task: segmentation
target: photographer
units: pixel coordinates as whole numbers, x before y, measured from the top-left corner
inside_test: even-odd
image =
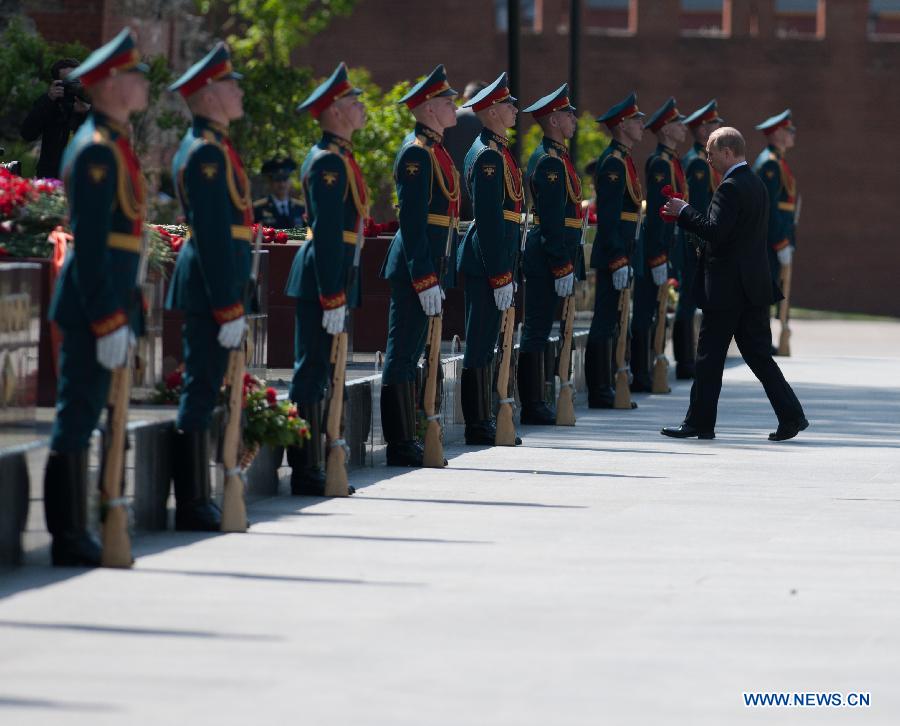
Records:
[[[21,135],[27,141],[41,140],[41,150],[36,172],[37,177],[58,177],[60,172],[59,168],[63,151],[71,136],[85,119],[90,108],[82,85],[78,82],[69,82],[65,80],[71,71],[80,64],[76,59],[66,58],[55,62],[51,68],[52,81],[47,93],[38,98],[21,126]]]

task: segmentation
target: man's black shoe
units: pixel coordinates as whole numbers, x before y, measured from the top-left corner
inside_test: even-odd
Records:
[[[555,409],[543,402],[537,402],[527,406],[523,406],[520,413],[520,425],[556,425],[556,416]]]
[[[809,424],[807,419],[804,417],[797,421],[780,423],[776,431],[769,434],[768,439],[771,441],[781,441],[788,440],[795,437],[798,433],[808,428]]]
[[[415,440],[409,440],[400,442],[391,442],[387,444],[386,453],[386,466],[411,467],[423,467],[423,455],[424,451],[421,445]]]
[[[661,430],[661,434],[667,436],[675,438],[695,438],[706,440],[710,440],[715,438],[715,434],[713,430],[701,430],[687,424],[682,424],[677,427],[666,427]]]

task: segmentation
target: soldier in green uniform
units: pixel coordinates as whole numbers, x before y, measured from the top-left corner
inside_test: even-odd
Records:
[[[358,283],[349,291],[350,274],[358,248],[362,242],[361,229],[367,213],[368,197],[362,174],[352,152],[352,134],[365,126],[366,110],[359,98],[362,91],[349,83],[345,64],[341,63],[329,78],[315,89],[297,108],[301,111],[307,111],[317,120],[323,136],[310,150],[302,164],[301,178],[305,196],[309,204],[307,241],[296,253],[284,293],[296,298],[295,329],[295,365],[290,394],[300,413],[310,423],[311,439],[302,447],[292,447],[286,452],[291,469],[291,494],[321,496],[324,492],[323,401],[329,380],[332,337],[345,329],[347,309],[358,305]]]
[[[101,550],[98,540],[87,530],[87,472],[89,440],[107,400],[111,371],[126,364],[129,349],[141,330],[140,294],[136,282],[146,204],[144,180],[128,134],[129,115],[148,106],[147,66],[141,62],[133,34],[128,27],[72,71],[69,78],[80,80],[91,97],[92,111],[64,151],[60,175],[65,184],[75,248],[68,254],[50,304],[49,316],[62,330],[56,416],[51,435],[44,484],[44,505],[48,530],[52,534],[51,562],[59,566],[99,566]]]
[[[270,194],[254,201],[253,210],[254,222],[278,229],[298,228],[304,226],[305,207],[302,200],[290,195],[291,188],[290,175],[297,169],[296,164],[291,158],[274,158],[265,162],[261,170],[263,175],[268,176]]]
[[[695,364],[695,346],[694,317],[697,308],[692,289],[697,267],[696,243],[692,242],[690,234],[678,227],[672,263],[679,284],[677,305],[672,337],[674,355],[676,362],[676,378],[682,380],[693,379]],[[708,207],[714,192],[720,182],[720,176],[709,164],[706,154],[706,144],[710,134],[725,121],[718,115],[716,99],[690,114],[684,123],[692,134],[694,143],[681,162],[687,182],[687,199],[695,209],[705,211]]]
[[[443,64],[439,65],[399,100],[411,110],[416,120],[415,130],[405,138],[395,160],[394,175],[399,201],[399,230],[391,243],[380,273],[382,278],[389,280],[391,289],[387,344],[382,378],[381,401],[382,428],[387,447],[387,464],[393,466],[422,466],[423,448],[417,438],[415,384],[417,364],[425,347],[429,316],[440,315],[444,295],[441,287],[450,277],[441,280],[438,275],[445,264],[447,242],[454,246],[459,209],[460,181],[451,157],[441,143],[443,130],[456,124],[455,90],[450,87]]]
[[[613,359],[619,318],[618,307],[621,292],[629,285],[633,267],[642,266],[641,249],[634,250],[635,229],[638,222],[643,196],[640,180],[630,150],[642,138],[644,114],[638,109],[636,95],[632,93],[598,117],[597,121],[606,124],[613,138],[594,166],[594,185],[597,198],[597,230],[589,265],[596,270],[596,286],[594,312],[586,348],[585,371],[588,390],[588,403],[590,408],[612,408],[615,403]]]
[[[525,278],[524,319],[518,362],[517,379],[521,407],[520,422],[524,425],[555,425],[555,409],[544,401],[544,351],[558,306],[558,299],[567,297],[573,293],[578,256],[582,255],[581,238],[582,215],[580,178],[569,156],[566,141],[573,136],[576,126],[575,108],[570,103],[567,83],[523,110],[532,114],[542,129],[543,138],[529,158],[525,178],[532,199],[533,223],[526,240],[523,269]]]
[[[473,206],[474,220],[459,247],[457,269],[465,275],[466,341],[461,384],[461,398],[465,423],[466,444],[493,445],[496,437],[496,425],[493,415],[493,358],[500,327],[501,313],[512,305],[514,290],[513,279],[519,248],[519,236],[523,196],[522,173],[508,147],[507,130],[514,126],[517,113],[516,98],[510,95],[506,72],[464,104],[462,108],[471,108],[483,125],[483,129],[467,153],[464,164],[466,186]]]
[[[234,72],[226,45],[219,43],[169,88],[184,97],[194,118],[173,160],[173,179],[191,232],[178,256],[167,299],[167,307],[184,313],[183,344],[185,372],[174,437],[173,476],[176,501],[176,530],[219,531],[221,513],[210,497],[208,438],[211,416],[219,395],[230,351],[241,346],[246,328],[245,293],[250,271],[252,208],[249,183],[239,156],[227,135],[229,123],[243,116],[240,74]]]
[[[756,159],[754,169],[765,184],[769,193],[770,205],[768,241],[770,269],[775,283],[780,285],[781,265],[790,265],[795,247],[794,217],[797,203],[797,184],[785,158],[787,151],[794,147],[796,128],[793,124],[791,110],[787,110],[760,123],[756,128],[767,136],[767,146]]]
[[[677,152],[677,145],[684,141],[686,135],[685,118],[678,110],[674,98],[669,98],[646,122],[645,127],[658,137],[657,149],[648,158],[645,166],[647,213],[642,238],[643,264],[635,267],[634,303],[632,324],[631,367],[633,378],[631,385],[632,392],[651,392],[653,361],[651,352],[654,326],[656,321],[658,288],[667,281],[669,258],[674,244],[675,224],[664,220],[659,211],[668,199],[662,193],[663,188],[669,186],[676,194],[687,195],[686,181]]]

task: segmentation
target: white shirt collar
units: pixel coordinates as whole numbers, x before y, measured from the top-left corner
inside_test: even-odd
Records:
[[[723,176],[723,180],[729,176],[734,170],[742,166],[747,165],[748,162],[745,160],[735,164],[729,168]]]

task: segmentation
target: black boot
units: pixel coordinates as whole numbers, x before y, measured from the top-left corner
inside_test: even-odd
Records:
[[[101,543],[87,528],[87,472],[88,450],[64,453],[50,451],[46,467],[44,483],[44,504],[47,527],[52,536],[51,557],[53,566],[69,566],[98,567],[101,560]]]
[[[323,400],[313,403],[297,404],[298,414],[309,423],[310,437],[301,447],[287,447],[287,462],[291,467],[291,494],[295,496],[324,496],[325,481],[322,427],[323,417]]]
[[[521,405],[520,424],[525,425],[555,425],[556,414],[554,409],[544,401],[543,351],[519,352],[518,368],[517,375]]]
[[[422,467],[424,450],[416,436],[416,416],[414,382],[406,382],[398,384],[383,384],[381,391],[381,415],[383,435],[387,445],[386,457],[388,466]]]
[[[684,321],[676,319],[673,328],[673,350],[676,363],[676,380],[689,380],[694,378],[695,362],[693,327],[693,320]]]
[[[217,504],[212,501],[209,474],[208,431],[182,431],[176,430],[173,435],[173,477],[176,502],[175,529],[179,531],[221,531],[221,511]]]
[[[652,392],[652,386],[650,346],[651,330],[632,332],[630,367],[633,377],[630,387],[631,392]]]
[[[588,408],[613,408],[615,399],[614,379],[612,365],[614,339],[602,339],[595,341],[589,341],[586,348],[585,357],[585,374],[588,390]]]
[[[465,444],[470,445],[494,445],[496,437],[496,425],[492,413],[492,396],[491,392],[492,378],[491,366],[480,368],[463,368],[461,382],[461,400],[463,413],[465,421]]]

